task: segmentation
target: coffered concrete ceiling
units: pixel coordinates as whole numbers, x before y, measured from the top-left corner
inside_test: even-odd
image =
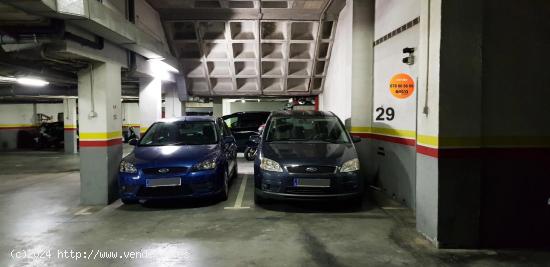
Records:
[[[187,87],[191,95],[202,96],[259,96],[316,95],[322,92],[333,43],[338,13],[345,4],[345,0],[296,0],[292,1],[268,0],[149,0],[149,3],[160,13],[173,53],[177,57],[186,77]]]

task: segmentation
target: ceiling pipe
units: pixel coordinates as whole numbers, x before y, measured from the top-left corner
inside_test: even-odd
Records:
[[[49,25],[45,26],[0,26],[0,45],[5,44],[39,43],[40,42],[56,40],[68,40],[76,42],[84,46],[98,50],[102,50],[104,47],[104,38],[94,34],[94,40],[90,40],[70,32],[66,31],[66,26],[64,20],[55,19],[51,19]]]
[[[29,13],[50,18],[62,19],[72,24],[96,34],[113,43],[135,52],[149,59],[156,58],[164,58],[172,62],[176,62],[176,59],[167,51],[163,49],[164,43],[151,35],[143,31],[123,16],[111,10],[99,1],[93,0],[80,0],[84,7],[81,14],[68,13],[63,11],[64,6],[56,3],[60,1],[46,0],[28,0],[24,1],[18,0],[0,0],[2,2]]]

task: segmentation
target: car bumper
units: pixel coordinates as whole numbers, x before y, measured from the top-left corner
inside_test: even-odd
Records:
[[[269,199],[282,200],[323,200],[332,199],[343,200],[357,198],[355,197],[360,197],[363,193],[359,191],[355,192],[348,193],[328,194],[311,195],[305,194],[298,194],[280,193],[263,191],[256,188],[254,193],[263,198]]]
[[[191,172],[179,175],[163,176],[150,176],[142,174],[141,171],[137,174],[119,173],[119,193],[121,198],[137,200],[164,199],[189,198],[197,198],[214,196],[218,194],[222,191],[224,182],[224,175],[222,167],[214,170]],[[181,186],[171,186],[147,187],[146,182],[147,179],[161,179],[164,178],[181,178]]]
[[[358,172],[344,173],[312,174],[299,174],[283,172],[283,173],[264,171],[255,167],[255,193],[262,198],[277,199],[316,200],[323,199],[347,199],[357,197],[362,195],[364,191],[364,183]],[[320,179],[325,179],[330,180],[330,187],[318,187],[296,186],[294,180],[299,178]]]

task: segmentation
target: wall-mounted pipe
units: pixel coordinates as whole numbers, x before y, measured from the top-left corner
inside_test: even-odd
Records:
[[[37,43],[46,40],[70,40],[78,43],[84,46],[99,50],[104,49],[104,38],[94,34],[94,40],[88,39],[67,31],[66,30],[66,26],[64,21],[57,19],[51,19],[49,25],[45,26],[32,26],[28,27],[24,26],[0,26],[0,44],[10,44]]]
[[[40,0],[28,0],[24,1],[18,0],[0,0],[2,2],[29,13],[50,18],[54,18],[66,20],[71,24],[97,34],[111,42],[133,51],[149,59],[162,58],[175,62],[176,60],[168,51],[164,50],[164,43],[151,35],[141,30],[133,23],[111,10],[99,1],[93,0],[83,0],[83,4],[88,8],[84,9],[82,14],[71,14],[64,12],[60,12],[59,8],[54,1]],[[97,16],[93,14],[102,14]]]

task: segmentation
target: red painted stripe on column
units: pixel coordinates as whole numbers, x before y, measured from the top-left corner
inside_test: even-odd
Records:
[[[417,153],[437,158],[479,158],[502,159],[534,160],[546,160],[550,159],[550,148],[433,148],[417,145],[416,149]]]
[[[0,127],[0,130],[28,130],[37,129],[37,127],[33,126],[29,126],[27,127]]]
[[[417,145],[416,148],[417,153],[433,157],[438,158],[439,156],[439,149],[435,148],[426,147],[426,146]]]
[[[319,96],[315,96],[315,103],[314,108],[315,106],[315,111],[319,111]]]
[[[383,141],[410,146],[414,146],[416,145],[416,141],[414,139],[410,139],[397,137],[383,135],[368,133],[352,133],[353,136],[355,136],[363,138],[369,138],[377,140]]]
[[[64,131],[75,132],[78,130],[75,128],[64,128]]]
[[[122,144],[122,139],[120,138],[116,138],[118,139],[104,140],[97,140],[91,141],[85,140],[87,141],[81,140],[80,142],[80,146],[83,147],[107,147]]]

